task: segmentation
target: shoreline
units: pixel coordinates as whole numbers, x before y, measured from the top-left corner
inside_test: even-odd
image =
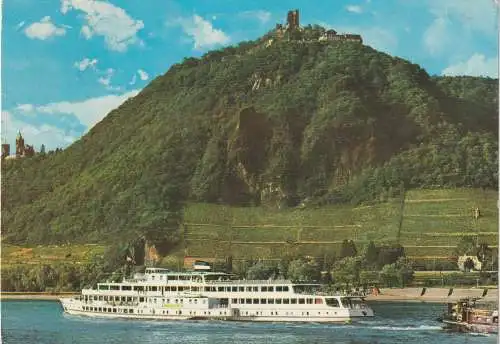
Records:
[[[58,301],[62,297],[70,297],[80,295],[77,293],[33,293],[25,292],[27,293],[21,292],[2,292],[0,295],[0,301],[7,300],[25,300],[30,301],[41,300]]]

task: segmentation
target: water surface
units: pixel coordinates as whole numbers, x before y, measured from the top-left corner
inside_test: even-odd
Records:
[[[116,343],[124,344],[139,343],[195,343],[199,344],[210,343],[245,343],[302,344],[325,343],[352,344],[378,343],[431,344],[485,344],[497,342],[498,335],[461,334],[449,333],[442,330],[435,318],[444,310],[444,306],[439,304],[375,302],[371,304],[376,314],[374,318],[349,325],[317,324],[272,323],[217,322],[199,321],[154,321],[101,319],[64,315],[58,303],[49,301],[16,301],[1,301],[2,322],[1,327],[2,343],[25,343],[48,344],[71,343],[77,344]]]

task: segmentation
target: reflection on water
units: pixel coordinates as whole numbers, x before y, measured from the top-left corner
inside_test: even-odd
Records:
[[[284,323],[271,323],[188,321],[147,321],[103,319],[63,315],[57,302],[29,301],[2,301],[2,343],[78,343],[118,343],[122,344],[135,343],[249,343],[297,344],[322,343],[333,343],[346,344],[387,343],[472,344],[495,343],[498,337],[492,336],[448,333],[443,331],[435,319],[443,310],[443,305],[414,303],[375,303],[371,305],[376,313],[374,318],[361,320],[352,324]]]

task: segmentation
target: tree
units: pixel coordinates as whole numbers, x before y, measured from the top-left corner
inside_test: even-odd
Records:
[[[341,247],[340,256],[341,259],[348,257],[355,257],[357,254],[357,250],[355,245],[353,241],[351,240],[344,240],[342,243]]]
[[[471,258],[467,258],[464,262],[464,270],[467,272],[471,271],[475,266],[474,262]]]
[[[365,249],[363,253],[364,265],[368,268],[372,269],[376,269],[378,266],[379,248],[376,247],[373,241],[370,241],[370,242]]]
[[[264,280],[268,279],[277,275],[277,269],[275,266],[271,265],[270,264],[263,261],[259,261],[261,262],[258,262],[252,266],[247,270],[247,278],[251,280]]]
[[[44,144],[42,144],[40,148],[40,154],[46,154],[46,148]]]
[[[291,261],[288,267],[288,278],[293,280],[304,281],[317,281],[321,278],[321,273],[319,267],[315,262],[307,261],[303,259],[297,259],[292,261]]]
[[[384,246],[379,248],[379,253],[378,262],[379,266],[386,266],[384,265],[395,263],[399,258],[405,256],[404,249],[401,245],[395,245],[393,246]]]
[[[346,286],[346,288],[354,286],[359,284],[362,261],[362,257],[346,257],[339,261],[337,261],[332,271],[332,275],[333,279],[336,284],[340,284]]]

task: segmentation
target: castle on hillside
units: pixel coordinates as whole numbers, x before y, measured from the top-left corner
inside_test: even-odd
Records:
[[[4,159],[9,159],[26,157],[30,157],[35,155],[35,151],[33,145],[31,145],[25,144],[24,138],[19,130],[17,137],[16,138],[16,152],[15,156],[10,156],[10,144],[4,143],[2,145],[2,151],[1,158]]]
[[[310,39],[306,40],[303,34],[305,30],[300,24],[299,9],[288,11],[287,18],[287,23],[284,25],[277,22],[274,32],[274,39],[280,40],[287,36],[288,40],[297,40],[303,42],[314,41]],[[317,41],[336,42],[348,41],[353,42],[363,43],[361,35],[348,33],[342,34],[338,34],[335,30],[331,29],[321,33],[321,34]],[[270,40],[267,45],[272,44],[272,40]]]

